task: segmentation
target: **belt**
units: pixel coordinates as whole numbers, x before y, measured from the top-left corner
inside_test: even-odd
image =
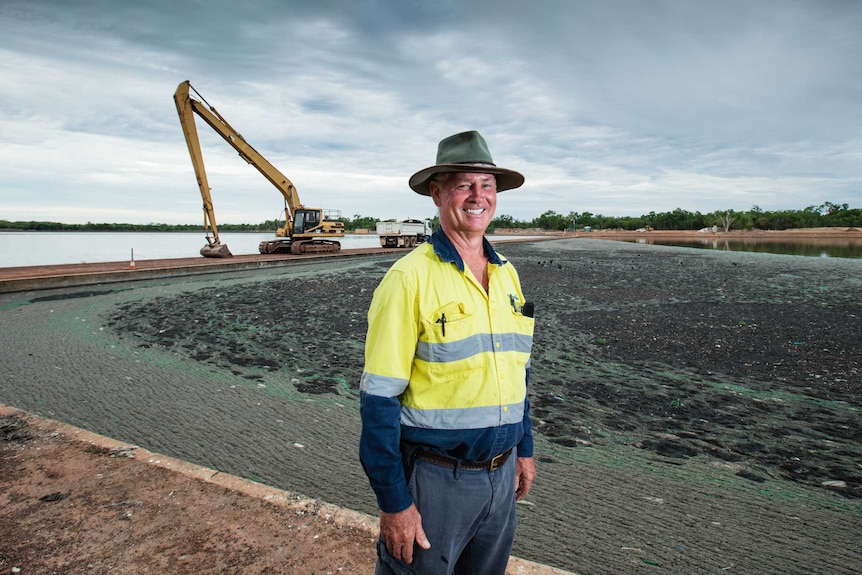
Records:
[[[471,461],[461,460],[434,452],[423,450],[417,450],[414,458],[453,469],[458,465],[461,469],[474,470],[484,470],[493,471],[503,466],[508,459],[512,452],[512,449],[509,450],[490,459],[483,461]]]

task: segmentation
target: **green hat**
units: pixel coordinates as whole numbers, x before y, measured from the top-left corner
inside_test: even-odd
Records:
[[[524,176],[515,171],[497,167],[493,162],[485,140],[477,131],[467,131],[443,139],[438,145],[437,164],[421,170],[409,178],[409,186],[416,192],[422,195],[430,196],[429,182],[434,174],[452,172],[473,172],[495,174],[498,192],[520,187],[524,182]]]

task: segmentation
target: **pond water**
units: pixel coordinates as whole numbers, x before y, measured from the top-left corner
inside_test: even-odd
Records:
[[[620,240],[637,243],[686,247],[702,249],[729,251],[754,252],[820,257],[862,258],[862,237],[859,238],[810,238],[798,242],[748,238],[743,239],[706,238],[693,240],[674,240],[643,238],[637,238],[630,240]]]
[[[133,256],[137,260],[190,257],[196,257],[205,242],[203,233],[197,232],[172,233],[168,232],[0,232],[0,267],[126,261]],[[619,240],[660,245],[671,245],[694,248],[733,251],[750,251],[821,257],[862,258],[862,239],[813,239],[798,243],[755,240],[749,239],[743,241],[708,238],[686,241],[673,241],[639,237],[632,240]],[[221,238],[235,255],[258,253],[258,244],[273,237],[272,233],[223,233]],[[379,240],[376,234],[349,234],[340,239],[343,249],[353,249],[379,247]],[[494,238],[498,240],[535,238],[540,236],[510,236]]]
[[[199,257],[199,250],[207,243],[202,232],[173,233],[169,232],[0,232],[0,267],[127,261],[134,255],[134,260],[192,257]],[[234,255],[257,254],[259,242],[273,239],[273,233],[220,233],[220,239]],[[380,247],[379,238],[376,234],[348,234],[339,239],[343,249],[355,249]]]

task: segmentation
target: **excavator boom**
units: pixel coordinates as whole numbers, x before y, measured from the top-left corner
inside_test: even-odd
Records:
[[[202,198],[207,245],[201,248],[200,254],[206,257],[233,257],[227,246],[220,242],[210,189],[204,167],[203,158],[193,114],[192,101],[189,95],[189,82],[183,82],[177,89],[174,96],[176,106]]]
[[[285,227],[277,230],[276,236],[283,239],[261,242],[258,250],[262,253],[285,252],[298,253],[340,250],[340,243],[329,238],[343,237],[343,223],[336,220],[323,210],[304,207],[301,203],[296,188],[288,178],[255,149],[195,90],[200,101],[190,96],[190,90],[194,90],[188,81],[183,81],[177,88],[174,97],[204,203],[205,225],[212,233],[212,237],[207,236],[208,245],[201,250],[202,255],[209,257],[225,257],[218,252],[227,247],[219,244],[210,190],[207,181],[193,114],[198,115],[238,152],[245,161],[253,166],[280,191],[284,200]],[[213,248],[214,244],[221,247]]]

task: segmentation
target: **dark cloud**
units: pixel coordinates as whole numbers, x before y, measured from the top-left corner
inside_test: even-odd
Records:
[[[197,193],[170,94],[186,78],[258,149],[292,178],[304,196],[342,203],[344,211],[386,217],[421,216],[432,208],[406,192],[406,176],[431,162],[438,139],[456,131],[478,128],[489,139],[495,158],[527,173],[527,186],[501,203],[500,212],[529,219],[548,209],[618,215],[683,208],[691,210],[799,208],[828,201],[860,205],[860,122],[862,3],[827,1],[708,2],[555,0],[533,3],[518,1],[337,0],[236,2],[218,1],[5,1],[0,4],[0,157],[0,198],[16,219],[44,219],[39,214],[80,214],[88,206],[142,211],[143,222],[169,213],[176,221],[195,221],[199,215],[170,209],[175,198]],[[218,209],[252,221],[270,218],[275,197],[256,177],[216,135],[201,131],[213,187],[219,191]],[[125,205],[126,197],[151,197],[150,205]],[[30,183],[64,193],[27,193]],[[62,177],[69,168],[80,175],[72,185]]]

